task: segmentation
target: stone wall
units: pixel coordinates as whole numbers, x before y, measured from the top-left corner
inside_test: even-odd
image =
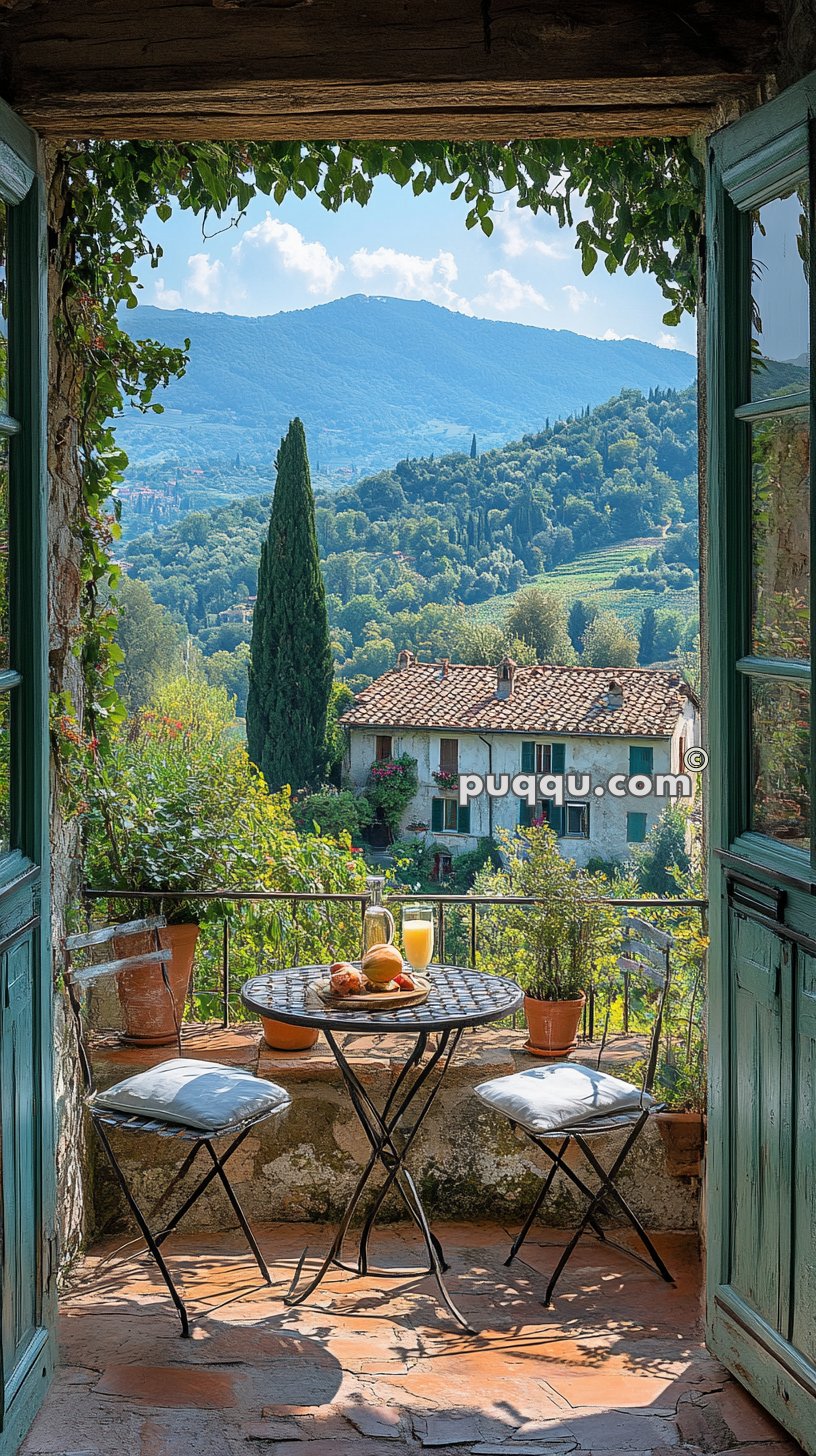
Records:
[[[336,1064],[322,1040],[311,1052],[278,1054],[260,1045],[256,1027],[229,1032],[188,1030],[185,1053],[242,1066],[287,1088],[292,1098],[291,1107],[248,1138],[231,1164],[236,1190],[250,1217],[257,1222],[334,1219],[339,1215],[368,1154],[368,1144],[352,1110]],[[410,1166],[430,1214],[450,1219],[497,1218],[516,1224],[529,1207],[548,1164],[542,1154],[472,1096],[475,1084],[537,1063],[521,1050],[524,1032],[482,1030],[465,1034],[458,1055],[410,1154]],[[654,1229],[689,1230],[697,1226],[699,1187],[696,1179],[673,1177],[667,1170],[663,1144],[656,1127],[650,1123],[620,1181],[621,1189],[645,1224]],[[118,1133],[114,1142],[145,1208],[159,1202],[167,1182],[190,1146],[156,1137]],[[405,1044],[390,1036],[375,1039],[348,1034],[343,1049],[379,1106],[401,1067]],[[100,1087],[172,1054],[172,1050],[138,1051],[112,1045],[96,1050],[96,1072]],[[95,1214],[97,1232],[103,1232],[125,1221],[119,1193],[99,1159],[97,1166]],[[581,1200],[562,1176],[555,1182],[546,1217],[554,1225],[574,1225]],[[230,1228],[235,1222],[223,1194],[214,1189],[184,1227]],[[643,1047],[637,1038],[618,1038],[604,1055],[603,1068],[620,1074],[642,1057]],[[619,1144],[617,1137],[594,1145],[602,1161],[610,1160]],[[392,1198],[384,1213],[388,1218],[405,1216],[399,1198]],[[583,1048],[577,1057],[594,1065],[598,1049]],[[593,1176],[579,1157],[575,1164],[589,1183]]]
[[[77,644],[81,629],[83,591],[82,530],[88,519],[83,505],[81,448],[82,375],[64,342],[66,335],[66,293],[59,265],[62,235],[72,216],[64,157],[52,143],[45,148],[49,242],[48,306],[49,369],[48,374],[48,492],[47,537],[49,653],[49,688],[56,700],[67,694],[79,722],[83,722],[85,691]],[[57,1221],[61,1239],[61,1265],[63,1269],[81,1246],[85,1227],[84,1184],[78,1173],[86,1164],[84,1128],[72,1031],[66,1023],[64,1002],[55,996],[54,1038],[57,1127]],[[69,906],[77,903],[81,881],[79,820],[68,809],[57,756],[52,753],[50,808],[51,874],[50,904],[55,986],[60,975]]]

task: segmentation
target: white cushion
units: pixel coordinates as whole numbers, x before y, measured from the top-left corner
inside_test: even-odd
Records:
[[[129,1113],[206,1131],[225,1128],[266,1111],[280,1110],[290,1102],[289,1094],[276,1084],[261,1079],[242,1069],[194,1059],[176,1058],[125,1079],[95,1097],[95,1105],[107,1109]]]
[[[532,1068],[483,1083],[475,1088],[476,1095],[485,1103],[531,1132],[543,1134],[578,1125],[604,1116],[638,1110],[651,1104],[653,1099],[637,1086],[592,1068],[571,1062],[566,1062]]]

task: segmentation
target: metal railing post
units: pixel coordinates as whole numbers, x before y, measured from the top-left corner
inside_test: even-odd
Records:
[[[229,917],[225,914],[222,927],[222,1025],[225,1030],[229,1027],[230,1019],[229,1001],[230,989],[230,926]]]

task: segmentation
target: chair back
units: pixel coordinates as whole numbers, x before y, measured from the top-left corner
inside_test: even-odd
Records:
[[[165,917],[157,916],[134,921],[101,927],[85,933],[68,936],[65,941],[64,981],[76,1028],[79,1055],[84,1083],[89,1093],[94,1090],[93,1072],[82,1012],[82,997],[85,990],[108,977],[118,978],[121,974],[149,965],[157,965],[172,1010],[179,1056],[181,1053],[181,1033],[167,967],[173,956],[172,950],[161,946],[159,932],[167,926]],[[113,942],[129,935],[144,935],[152,948],[138,951],[123,958],[110,959]],[[84,963],[78,966],[75,961],[79,952],[86,952],[88,957],[80,957]],[[102,959],[93,959],[98,953]]]
[[[637,916],[626,916],[623,921],[624,940],[622,953],[619,958],[619,966],[626,976],[638,975],[659,990],[659,995],[652,1030],[643,1086],[644,1093],[651,1094],[656,1074],[666,1002],[671,978],[671,953],[673,945],[673,937]]]

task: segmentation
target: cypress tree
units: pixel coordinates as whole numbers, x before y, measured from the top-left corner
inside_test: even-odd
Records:
[[[296,417],[282,441],[276,461],[277,477],[267,537],[262,545],[250,651],[247,715],[247,745],[250,758],[261,770],[272,792],[289,783],[293,790],[318,781],[325,766],[327,708],[334,674],[323,580],[319,562],[313,499],[304,427]]]
[[[474,433],[472,437],[470,452],[470,459],[477,459],[477,447],[476,434]]]
[[[638,661],[640,665],[647,666],[656,660],[657,615],[654,607],[649,606],[644,610],[641,620],[639,635],[639,642]]]

